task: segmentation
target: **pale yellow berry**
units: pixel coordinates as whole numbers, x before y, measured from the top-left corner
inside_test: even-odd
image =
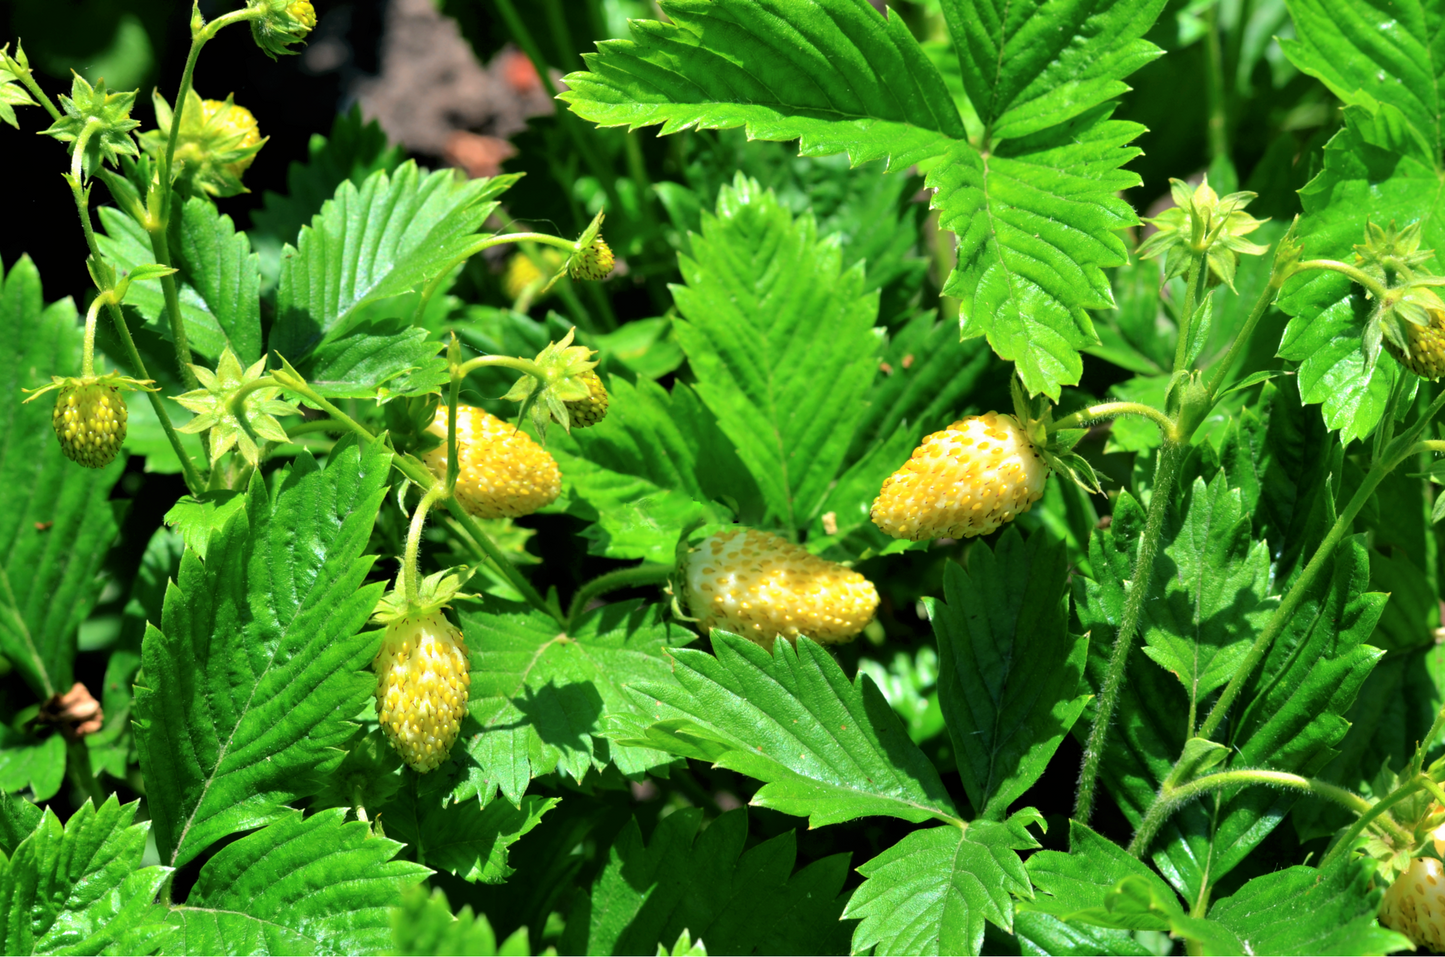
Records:
[[[1025,512],[1042,497],[1049,469],[1030,439],[1012,416],[991,412],[957,421],[944,430],[927,436],[908,461],[883,484],[869,514],[875,524],[892,537],[910,539],[961,538],[987,534]]]
[[[823,643],[841,643],[854,638],[872,619],[880,601],[874,585],[857,572],[813,555],[778,535],[756,530],[719,532],[705,539],[687,558],[686,583],[688,608],[705,632],[716,627],[742,635],[770,650],[779,635],[793,641],[801,634]]]
[[[372,665],[377,676],[376,711],[388,739],[408,765],[421,774],[435,769],[447,758],[466,713],[470,680],[469,658],[462,633],[439,612],[408,616],[388,624],[380,650]]]
[[[457,424],[459,471],[455,492],[457,499],[469,513],[481,518],[518,517],[532,513],[554,501],[561,492],[561,474],[552,456],[529,436],[513,425],[474,407],[459,405]],[[442,444],[423,455],[424,461],[438,478],[445,477],[447,466],[447,408],[444,404],[438,410],[429,431],[443,438]]]

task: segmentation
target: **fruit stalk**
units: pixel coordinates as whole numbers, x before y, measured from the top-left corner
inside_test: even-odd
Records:
[[[656,563],[645,563],[638,566],[614,570],[591,580],[578,589],[570,603],[566,621],[566,630],[570,632],[592,599],[607,593],[630,587],[665,583],[674,570],[673,566]]]
[[[200,495],[207,486],[186,451],[158,392],[147,391],[146,395],[180,463],[188,490],[194,495]],[[134,374],[137,378],[146,380],[150,378],[120,308],[108,294],[110,289],[99,287],[109,315],[125,349]],[[77,179],[71,178],[72,192],[92,260],[98,263],[102,258],[89,218],[88,197]]]
[[[561,624],[565,624],[563,614],[543,598],[454,497],[447,497],[446,502],[448,510],[465,529],[485,555],[529,603]],[[336,421],[368,441],[376,439],[367,428],[349,417],[340,409],[310,388],[288,363],[284,369],[273,373],[274,378],[287,389],[302,397],[309,405],[326,412]],[[392,458],[392,466],[422,488],[429,490],[438,481],[425,465],[411,456],[397,455]]]

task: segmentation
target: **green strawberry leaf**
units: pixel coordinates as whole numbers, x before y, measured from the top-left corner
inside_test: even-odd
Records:
[[[259,261],[246,234],[236,230],[230,217],[220,214],[208,198],[198,197],[178,203],[168,243],[178,272],[175,277],[190,348],[204,358],[216,360],[228,346],[246,366],[262,356]],[[96,237],[104,256],[120,270],[131,270],[156,261],[148,233],[138,222],[115,207],[103,206],[98,211],[103,230]],[[145,318],[150,328],[168,341],[173,337],[160,279],[154,278],[132,283],[125,301]]]
[[[473,917],[471,905],[466,905],[454,916],[443,891],[436,887],[429,896],[425,885],[416,885],[403,891],[401,904],[392,909],[393,946],[387,953],[423,957],[445,954],[462,954],[489,957],[496,955],[526,955],[532,952],[528,945],[526,928],[521,928],[498,947],[495,935],[486,917],[480,914]]]
[[[982,949],[985,920],[1009,932],[1013,927],[1014,897],[1027,899],[1034,895],[1025,867],[1017,852],[1039,846],[1027,829],[1028,824],[1044,825],[1041,815],[1029,807],[1000,822],[977,821],[958,827],[942,826],[916,830],[857,869],[866,879],[850,899],[843,917],[862,918],[853,936],[853,953],[866,952],[870,946],[875,954],[949,953],[978,955]]]
[[[1384,889],[1376,880],[1374,861],[1343,856],[1325,871],[1313,867],[1295,866],[1254,878],[1230,896],[1218,901],[1210,910],[1210,918],[1231,931],[1241,941],[1247,941],[1252,952],[1285,955],[1351,954],[1383,955],[1413,948],[1412,943],[1402,934],[1380,927],[1375,920]]]
[[[693,640],[693,633],[665,620],[660,607],[631,602],[612,603],[584,617],[571,635],[560,633],[554,618],[489,600],[483,611],[462,611],[461,622],[472,656],[470,716],[462,725],[460,741],[451,758],[463,777],[452,793],[457,798],[473,797],[486,805],[498,791],[516,806],[532,777],[556,771],[580,781],[590,768],[602,769],[611,764],[632,778],[670,763],[671,757],[654,748],[615,745],[602,735],[610,719],[640,713],[639,705],[626,692],[632,686],[670,681],[669,646]]]
[[[348,438],[334,449],[322,468],[306,453],[269,483],[257,472],[245,494],[245,503],[210,538],[204,560],[188,548],[176,580],[168,589],[160,626],[149,625],[142,648],[144,676],[135,693],[137,738],[160,859],[179,867],[228,834],[254,828],[288,813],[284,804],[319,788],[318,777],[335,768],[345,753],[337,749],[356,727],[351,721],[374,689],[374,677],[362,672],[375,654],[379,633],[362,631],[380,596],[382,584],[364,585],[373,560],[363,554],[387,486],[389,454],[379,442],[362,448]]]
[[[121,805],[113,794],[98,809],[88,800],[63,826],[52,811],[46,810],[32,832],[17,845],[8,860],[0,856],[0,939],[7,954],[123,952],[141,954],[170,949],[176,939],[172,929],[165,925],[165,909],[154,903],[155,895],[171,873],[170,867],[140,867],[146,846],[148,824],[132,824],[138,804]]]
[[[1230,487],[1240,489],[1244,508],[1251,513],[1255,538],[1268,541],[1276,582],[1290,582],[1326,533],[1333,519],[1326,482],[1335,465],[1335,447],[1318,409],[1301,404],[1297,387],[1289,382],[1264,387],[1256,406],[1243,408],[1234,419],[1220,453],[1221,464],[1228,475]]]
[[[389,949],[393,937],[389,909],[401,903],[401,890],[428,875],[428,869],[407,861],[391,860],[403,846],[371,832],[368,824],[344,821],[344,809],[324,810],[303,818],[302,812],[286,809],[267,826],[222,848],[204,864],[184,903],[171,908],[170,922],[180,929],[186,954],[246,953],[379,953]]]
[[[507,862],[509,847],[535,827],[560,799],[525,795],[519,808],[504,801],[492,801],[483,808],[474,799],[445,804],[418,796],[415,777],[411,777],[400,789],[393,800],[379,809],[379,818],[390,838],[412,845],[420,860],[471,882],[502,883],[515,871]]]
[[[1077,350],[1097,342],[1085,309],[1112,305],[1103,267],[1125,262],[1125,248],[1115,231],[1138,221],[1117,192],[1139,181],[1118,168],[1136,153],[1124,147],[1143,127],[1108,120],[1112,97],[1125,90],[1122,78],[1159,53],[1141,38],[1161,9],[1163,0],[1102,4],[1039,5],[1004,18],[990,3],[951,2],[945,11],[969,79],[965,83],[977,114],[991,117],[981,140],[973,143],[943,77],[898,16],[882,17],[861,0],[819,0],[804,6],[783,2],[672,0],[662,6],[669,22],[629,21],[633,39],[606,41],[584,58],[590,72],[568,74],[562,99],[581,117],[604,126],[661,126],[664,135],[691,127],[724,129],[742,126],[750,139],[799,140],[803,156],[845,152],[853,165],[883,159],[888,170],[927,160],[942,224],[960,236],[959,258],[945,291],[962,299],[964,336],[986,335],[1001,357],[1016,361],[1029,390],[1057,397],[1062,384],[1076,383],[1083,367]],[[1019,74],[1000,69],[998,55],[1006,49],[1026,65]]]
[[[66,765],[66,744],[60,733],[51,733],[43,737],[36,737],[0,724],[0,792],[14,792],[29,787],[35,800],[47,801],[58,793],[64,781]]]
[[[685,285],[672,287],[680,318],[675,332],[696,378],[696,393],[713,413],[762,492],[769,520],[793,532],[806,527],[820,512],[830,485],[840,472],[876,369],[877,338],[873,331],[879,296],[866,291],[861,267],[843,271],[837,242],[818,239],[812,216],[794,219],[772,194],[741,175],[719,194],[716,215],[704,215],[701,235],[692,235],[691,254],[679,258]],[[820,405],[813,397],[824,394],[829,398]]]
[[[796,838],[792,830],[748,848],[748,813],[742,808],[727,812],[705,825],[701,808],[684,808],[660,820],[645,843],[636,818],[630,819],[607,852],[607,862],[586,896],[579,897],[558,947],[568,953],[651,953],[686,932],[716,954],[836,953],[846,949],[849,924],[839,921],[844,904],[841,894],[848,870],[848,854],[826,856],[795,872]]]
[[[459,182],[449,170],[423,174],[410,161],[389,175],[384,169],[372,174],[359,187],[344,181],[309,225],[302,229],[294,247],[288,245],[283,252],[277,296],[277,316],[268,345],[301,369],[318,348],[353,333],[365,305],[407,293],[455,267],[479,237],[477,231],[497,206],[496,198],[516,180],[515,175]],[[402,352],[390,373],[375,383],[378,388],[398,372],[411,369],[414,352]]]
[[[1253,540],[1251,520],[1243,509],[1241,492],[1228,486],[1227,476],[1220,471],[1208,485],[1199,477],[1188,492],[1185,513],[1156,562],[1154,574],[1156,600],[1147,602],[1142,632],[1145,654],[1183,683],[1193,715],[1210,695],[1228,682],[1246,655],[1254,635],[1261,631],[1278,601],[1267,597],[1270,576],[1268,545]]]
[[[47,386],[51,375],[71,375],[80,372],[82,331],[69,298],[45,307],[38,272],[28,256],[15,263],[0,283],[0,355],[0,410],[4,411],[0,445],[0,585],[0,654],[13,665],[35,696],[42,699],[71,690],[78,628],[96,601],[95,577],[118,527],[108,494],[125,467],[123,457],[100,471],[84,468],[65,459],[50,424],[55,401],[49,394],[25,405],[22,389]]]
[[[764,781],[751,804],[809,818],[812,828],[876,814],[917,822],[934,819],[957,823],[960,819],[934,767],[908,738],[900,721],[871,680],[860,674],[852,683],[824,647],[802,636],[796,643],[777,641],[772,653],[743,638],[714,629],[711,639],[716,656],[693,650],[673,650],[675,682],[639,684],[632,695],[647,711],[616,720],[613,737],[624,745],[658,748],[679,756],[705,760]]]
[[[15,850],[41,823],[43,812],[40,807],[22,798],[6,794],[0,794],[0,852],[9,857],[13,857]]]
[[[1376,104],[1388,104],[1399,111],[1422,152],[1436,158],[1435,165],[1440,168],[1445,147],[1445,132],[1441,125],[1445,102],[1441,84],[1445,73],[1438,54],[1445,41],[1445,27],[1431,3],[1415,0],[1389,4],[1389,19],[1381,23],[1379,0],[1287,0],[1296,36],[1280,41],[1284,52],[1300,70],[1321,80],[1344,104],[1374,108]]]
[[[1036,782],[1087,702],[1088,695],[1079,695],[1089,639],[1069,634],[1066,585],[1069,573],[1064,547],[1038,532],[1025,541],[1012,527],[1002,535],[993,551],[981,545],[970,552],[968,570],[953,562],[945,566],[943,587],[947,603],[925,599],[940,650],[939,701],[949,727],[966,793],[981,818],[1003,820],[1010,805]]]

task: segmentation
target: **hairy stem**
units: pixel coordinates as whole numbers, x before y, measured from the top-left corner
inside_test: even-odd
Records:
[[[199,495],[207,486],[185,449],[158,392],[146,391],[146,395],[181,465],[188,490],[194,495]],[[150,378],[119,306],[108,294],[110,289],[101,288],[101,294],[136,378],[146,380]],[[87,194],[77,180],[72,180],[72,192],[93,262],[100,263],[102,259],[89,219]]]
[[[3,62],[6,67],[26,88],[49,114],[53,120],[59,120],[63,117],[61,112],[35,81],[30,70],[23,66],[6,51],[3,55]]]
[[[1362,286],[1378,301],[1386,297],[1388,290],[1374,277],[1355,266],[1334,260],[1317,259],[1300,262],[1293,271],[1297,273],[1307,270],[1326,270],[1341,273]]]
[[[447,490],[442,484],[438,483],[429,488],[412,514],[405,547],[403,570],[405,592],[408,603],[414,608],[419,602],[419,587],[420,575],[418,561],[419,545],[426,517],[433,504],[440,499],[447,495]]]
[[[1418,776],[1407,781],[1394,791],[1374,803],[1367,812],[1363,813],[1324,855],[1319,864],[1321,870],[1325,869],[1337,855],[1353,847],[1363,831],[1390,808],[1423,789],[1421,781],[1423,776]]]
[[[1167,437],[1173,433],[1176,424],[1168,416],[1151,406],[1141,403],[1120,401],[1102,403],[1083,409],[1055,422],[1050,431],[1055,431],[1082,427],[1124,415],[1135,415],[1150,419],[1160,428],[1162,434]]]
[[[1086,743],[1073,818],[1087,825],[1092,813],[1098,775],[1109,730],[1118,702],[1130,652],[1143,610],[1143,605],[1151,586],[1154,566],[1182,450],[1178,443],[1169,438],[1160,450],[1146,521],[1123,610],[1100,695],[1098,709]]]
[[[604,594],[630,587],[665,583],[674,571],[673,566],[657,563],[645,563],[636,567],[614,570],[591,580],[578,589],[573,598],[567,614],[567,627],[570,632],[592,599]]]
[[[1275,284],[1273,275],[1271,281],[1261,292],[1247,320],[1231,343],[1225,355],[1218,363],[1214,374],[1207,388],[1207,397],[1213,401],[1240,352],[1249,341],[1259,323],[1276,297],[1279,287]]]
[[[1372,807],[1366,799],[1347,789],[1319,780],[1285,772],[1259,769],[1234,769],[1202,777],[1176,788],[1163,788],[1142,820],[1128,847],[1128,852],[1135,857],[1141,857],[1148,849],[1159,829],[1175,811],[1204,794],[1224,788],[1252,784],[1287,788],[1304,791],[1341,805],[1358,815],[1368,814]]]

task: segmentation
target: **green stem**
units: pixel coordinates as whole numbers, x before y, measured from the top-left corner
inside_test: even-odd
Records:
[[[636,567],[619,569],[604,574],[586,583],[575,593],[567,613],[567,630],[571,630],[592,599],[604,594],[630,587],[665,583],[674,571],[674,566],[656,563],[645,563]]]
[[[414,608],[419,604],[419,595],[418,586],[420,579],[418,560],[419,544],[426,517],[433,504],[448,493],[444,485],[437,483],[428,489],[412,515],[406,543],[403,568],[405,594],[409,605]]]
[[[1367,812],[1363,813],[1324,855],[1319,864],[1320,869],[1324,870],[1339,853],[1353,847],[1363,830],[1390,808],[1423,789],[1420,776],[1410,779],[1388,795],[1374,803]]]
[[[1384,299],[1389,291],[1379,280],[1353,265],[1333,260],[1317,259],[1300,262],[1292,272],[1296,273],[1311,269],[1335,271],[1344,275],[1366,288],[1372,297],[1378,301]]]
[[[1207,397],[1212,402],[1241,351],[1248,342],[1262,318],[1277,295],[1278,287],[1273,281],[1273,275],[1271,281],[1262,291],[1244,325],[1231,343],[1225,355],[1216,367],[1216,371],[1207,388]]]
[[[90,138],[101,125],[101,121],[96,117],[91,117],[85,124],[76,139],[72,155],[71,170],[71,179],[76,184],[83,182],[83,157]],[[83,217],[86,221],[86,229],[90,229],[88,214]]]
[[[89,379],[94,376],[94,367],[93,354],[98,315],[101,307],[111,301],[108,290],[99,294],[88,309],[84,330],[82,364],[82,377]]]
[[[317,431],[332,432],[338,433],[348,431],[348,427],[342,422],[329,418],[323,418],[303,422],[286,428],[288,436],[292,437]]]
[[[1415,451],[1417,435],[1434,417],[1445,402],[1445,393],[1441,394],[1418,423],[1392,444],[1393,453],[1384,460],[1377,460],[1367,472],[1359,487],[1267,623],[1211,710],[1199,732],[1201,737],[1210,738],[1218,729],[1245,683],[1266,655],[1272,643],[1288,624],[1304,600],[1313,582],[1330,562],[1335,548],[1349,531],[1355,518],[1383,479],[1402,461]]]
[[[1207,293],[1204,288],[1208,273],[1206,266],[1207,244],[1205,248],[1195,250],[1191,260],[1186,280],[1186,293],[1178,327],[1178,339],[1174,364],[1174,375],[1182,373],[1186,369],[1194,314],[1201,292]]]
[[[509,243],[534,242],[550,245],[563,249],[570,253],[578,252],[577,242],[549,234],[529,232],[494,235],[478,240],[457,256],[425,286],[413,316],[413,323],[419,322],[429,304],[454,268],[486,249]]]
[[[206,484],[186,451],[158,392],[147,390],[146,395],[182,467],[186,485],[193,495],[199,495],[206,489]],[[112,303],[108,303],[108,310],[136,377],[143,380],[151,380],[119,307]]]
[[[447,508],[485,554],[528,602],[560,623],[565,624],[560,611],[551,606],[520,573],[515,566],[453,496],[446,499]],[[367,441],[372,441],[376,438],[366,427],[356,422],[329,401],[317,393],[287,365],[285,371],[272,374],[280,385],[303,398],[310,405],[325,412]],[[393,456],[392,466],[423,489],[430,490],[437,480],[426,465],[409,455],[398,454]]]
[[[1136,415],[1149,419],[1157,425],[1165,437],[1171,436],[1175,430],[1175,422],[1163,413],[1152,407],[1142,403],[1121,401],[1102,403],[1083,409],[1055,422],[1050,429],[1051,433],[1066,429],[1083,427],[1122,415]]]
[[[1135,857],[1141,857],[1148,849],[1159,829],[1177,809],[1206,793],[1229,787],[1253,784],[1287,788],[1308,792],[1341,805],[1358,815],[1369,813],[1372,807],[1368,801],[1355,793],[1324,781],[1279,771],[1252,769],[1234,769],[1199,778],[1180,787],[1162,789],[1137,829],[1128,847],[1128,852]]]
[[[105,801],[106,797],[95,777],[90,761],[89,750],[83,740],[67,741],[67,764],[73,783],[92,800],[97,810]]]
[[[517,357],[488,355],[473,358],[461,364],[457,368],[456,379],[461,379],[477,368],[496,366],[510,368],[532,376],[545,383],[545,377],[541,369],[533,360]]]
[[[459,476],[459,458],[457,433],[460,384],[464,376],[457,361],[460,356],[460,343],[454,332],[449,343],[449,356],[451,371],[447,400],[448,410],[447,445],[447,469],[445,479],[445,485],[449,495],[454,493],[455,486]]]
[[[188,390],[198,388],[199,382],[191,366],[193,357],[189,348],[184,318],[181,312],[177,286],[173,273],[161,277],[162,289],[170,326],[178,371]],[[158,264],[172,268],[165,225],[163,221],[155,228],[147,227],[152,249]]]
[[[1091,817],[1098,775],[1113,715],[1117,707],[1129,656],[1152,580],[1155,561],[1182,451],[1179,443],[1166,436],[1165,444],[1161,447],[1143,533],[1134,565],[1130,584],[1100,695],[1098,709],[1086,743],[1073,818],[1086,825]]]
[[[6,51],[3,56],[4,65],[27,89],[54,120],[59,120],[63,117],[61,112],[35,81],[30,70],[21,64]]]
[[[163,400],[157,392],[147,390],[146,395],[181,465],[187,487],[193,495],[198,495],[205,490],[206,485],[187,453],[164,405]],[[110,289],[100,288],[100,293],[130,362],[135,377],[142,380],[151,380],[119,306],[109,296]],[[103,260],[89,220],[87,193],[73,177],[71,187],[92,259],[99,264]]]

